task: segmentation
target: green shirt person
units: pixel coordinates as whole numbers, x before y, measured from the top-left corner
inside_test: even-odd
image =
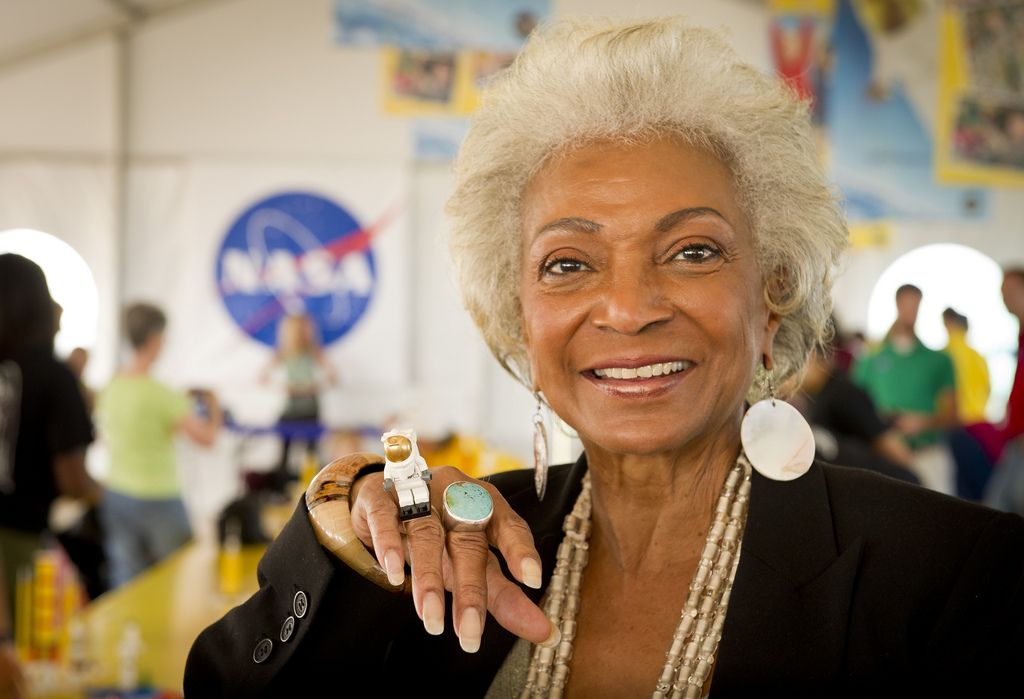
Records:
[[[97,408],[102,431],[110,456],[109,476],[100,514],[105,533],[105,547],[113,586],[121,585],[171,553],[192,537],[176,468],[174,438],[178,433],[203,446],[213,445],[222,422],[222,413],[214,394],[207,392],[197,392],[206,409],[192,410],[188,397],[165,386],[152,377],[151,371],[163,348],[166,317],[160,308],[144,303],[135,303],[125,310],[124,325],[132,351],[131,358],[99,397]]]
[[[906,350],[887,340],[878,350],[864,358],[854,366],[853,379],[870,394],[881,412],[893,418],[896,426],[904,435],[913,449],[940,441],[942,437],[940,430],[947,422],[955,385],[953,363],[947,354],[927,348],[916,339]]]
[[[923,292],[915,286],[906,283],[896,291],[897,318],[880,348],[859,360],[853,367],[852,379],[869,393],[880,411],[892,418],[895,426],[904,436],[912,448],[919,449],[942,441],[942,431],[957,425],[954,368],[949,355],[924,347],[914,330]]]
[[[131,374],[123,373],[114,377],[99,397],[99,409],[103,430],[109,450],[110,468],[106,483],[109,489],[137,498],[170,498],[180,496],[181,490],[176,465],[174,438],[180,424],[189,416],[191,406],[187,396],[166,386],[147,374]]]

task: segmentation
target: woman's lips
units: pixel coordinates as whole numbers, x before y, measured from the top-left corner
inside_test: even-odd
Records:
[[[691,360],[667,360],[665,361],[645,361],[609,362],[603,366],[581,372],[583,376],[594,386],[605,393],[616,397],[635,398],[649,398],[656,397],[669,391],[689,375],[697,365]]]
[[[684,371],[692,366],[693,362],[686,360],[655,362],[637,366],[631,365],[612,365],[602,368],[596,368],[592,370],[596,378],[603,378],[623,380],[634,380],[669,375]]]

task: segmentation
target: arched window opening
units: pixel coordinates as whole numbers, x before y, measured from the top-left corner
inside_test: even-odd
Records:
[[[948,306],[967,317],[970,325],[968,341],[988,362],[992,392],[987,408],[988,417],[994,421],[1002,418],[1016,365],[1017,321],[1004,307],[1001,294],[1002,273],[999,264],[976,249],[957,244],[933,244],[914,249],[897,259],[882,273],[871,294],[868,312],[868,336],[872,341],[883,338],[896,318],[895,293],[902,284],[912,284],[920,288],[923,294],[916,327],[918,336],[926,346],[938,350],[946,346],[948,340],[941,313]]]
[[[41,267],[46,277],[51,295],[63,310],[60,323],[60,329],[55,338],[55,348],[58,356],[65,357],[76,347],[92,349],[96,342],[98,325],[98,290],[90,268],[83,258],[67,243],[52,235],[32,229],[13,229],[0,232],[0,253],[17,253],[32,260]]]

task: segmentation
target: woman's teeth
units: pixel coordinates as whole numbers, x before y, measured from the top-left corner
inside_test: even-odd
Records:
[[[692,362],[684,361],[677,361],[654,364],[632,368],[620,368],[614,367],[594,370],[594,374],[600,378],[625,379],[640,379],[660,376],[680,372],[692,366]]]

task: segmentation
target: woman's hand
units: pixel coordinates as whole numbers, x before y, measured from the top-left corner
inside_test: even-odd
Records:
[[[480,532],[460,531],[446,532],[440,519],[434,514],[401,523],[394,494],[384,491],[382,473],[367,475],[355,482],[351,496],[352,525],[359,539],[370,548],[394,585],[400,585],[404,577],[405,561],[410,563],[415,608],[429,634],[440,635],[444,628],[444,589],[452,591],[455,631],[465,652],[478,650],[487,610],[507,630],[533,643],[556,644],[558,633],[542,612],[518,586],[503,575],[498,560],[490,547],[499,549],[515,579],[535,589],[541,586],[541,565],[529,528],[491,484],[471,478],[451,466],[431,469],[430,485],[432,510],[440,512],[442,494],[449,484],[458,481],[474,482],[487,489],[493,501],[493,515],[486,529]]]

